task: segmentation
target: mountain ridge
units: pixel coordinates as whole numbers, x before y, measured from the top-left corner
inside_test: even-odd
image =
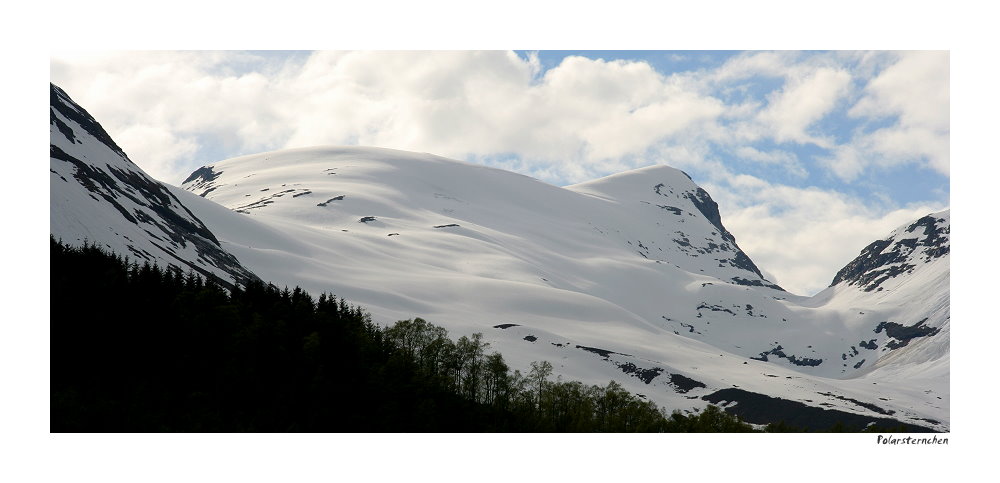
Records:
[[[85,243],[98,244],[135,259],[193,271],[231,287],[233,283],[243,283],[256,277],[221,247],[213,232],[165,186],[147,175],[135,165],[95,119],[58,87],[50,83],[50,170],[51,178],[50,203],[50,235],[74,245]]]
[[[866,291],[849,283],[836,283],[814,298],[790,294],[765,278],[724,227],[715,202],[683,172],[666,166],[648,167],[561,189],[523,175],[420,153],[361,147],[313,147],[268,152],[221,161],[195,170],[181,188],[157,183],[167,194],[158,197],[126,158],[53,108],[50,135],[52,141],[52,236],[68,232],[79,238],[81,219],[118,229],[101,243],[152,258],[227,274],[224,262],[198,264],[199,252],[177,242],[173,253],[152,253],[171,236],[163,230],[171,216],[200,223],[217,241],[198,235],[264,280],[320,293],[331,292],[367,308],[381,325],[420,316],[460,336],[479,332],[517,368],[525,370],[531,361],[552,360],[556,375],[588,383],[621,382],[625,388],[667,407],[694,413],[733,387],[819,409],[834,409],[874,418],[892,414],[901,421],[947,430],[949,383],[948,251],[928,245],[938,255],[883,283],[885,290]],[[83,171],[94,189],[68,180]],[[74,149],[84,170],[59,154]],[[168,214],[144,205],[160,199]],[[730,410],[740,402],[721,402]],[[110,158],[116,169],[104,168]]]
[[[940,258],[950,252],[950,224],[946,224],[950,215],[950,208],[942,211],[929,214],[903,227],[899,227],[887,237],[872,243],[864,248],[859,256],[850,262],[836,274],[830,286],[842,283],[859,286],[867,292],[882,289],[881,284],[899,274],[912,271],[915,265],[906,262],[913,258],[914,251],[926,255],[925,261]],[[914,233],[918,228],[922,228],[921,233]]]

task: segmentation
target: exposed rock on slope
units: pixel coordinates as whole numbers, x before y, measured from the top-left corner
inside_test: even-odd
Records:
[[[215,235],[171,191],[138,168],[92,116],[55,85],[50,85],[50,234],[66,243],[77,245],[87,241],[140,261],[156,262],[163,266],[173,266],[185,271],[190,270],[219,280],[221,284],[244,283],[255,276],[221,246]]]

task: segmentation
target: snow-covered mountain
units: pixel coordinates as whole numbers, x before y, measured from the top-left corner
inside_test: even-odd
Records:
[[[947,381],[949,372],[950,310],[950,210],[930,214],[896,229],[888,236],[872,243],[862,250],[861,254],[837,273],[830,287],[813,298],[829,307],[839,307],[847,315],[858,307],[859,313],[854,325],[864,329],[861,334],[868,340],[859,345],[871,359],[878,358],[870,367],[871,372],[884,375],[895,374],[920,373],[925,377],[933,375]],[[853,347],[847,360],[857,360],[860,356]],[[859,312],[868,307],[866,314]]]
[[[213,276],[223,283],[244,283],[255,276],[220,246],[216,236],[162,184],[148,176],[134,164],[93,117],[57,86],[50,84],[50,235],[68,244],[79,245],[86,241],[140,261],[155,262],[162,266],[174,266],[184,271],[193,270],[205,276]]]
[[[716,203],[683,172],[664,166],[643,168],[563,189],[521,175],[429,155],[374,148],[324,147],[280,151],[236,158],[198,169],[185,183],[184,188],[232,210],[208,221],[235,253],[265,279],[314,291],[328,290],[365,306],[383,323],[421,315],[459,335],[480,332],[518,368],[536,360],[553,360],[558,374],[593,384],[613,379],[669,408],[697,409],[721,389],[734,387],[801,403],[894,418],[940,429],[948,423],[947,329],[931,334],[914,326],[947,324],[932,315],[947,312],[947,254],[926,263],[914,251],[911,270],[874,294],[841,282],[813,298],[791,295],[765,278],[722,224]],[[893,364],[891,356],[933,342],[941,351],[925,351],[925,362],[943,370],[929,372],[908,362]],[[234,212],[268,230],[267,238],[226,231]],[[939,295],[936,303],[927,296],[932,289]],[[911,321],[911,313],[927,314]],[[197,211],[201,204],[185,201]]]
[[[597,385],[613,380],[667,408],[693,412],[712,402],[737,410],[753,423],[783,419],[791,423],[857,418],[854,423],[889,419],[940,431],[949,429],[948,212],[929,215],[873,244],[836,276],[831,287],[813,297],[794,296],[767,279],[725,228],[716,203],[683,172],[663,165],[643,168],[561,189],[515,173],[424,154],[364,147],[318,147],[271,152],[225,160],[196,170],[180,188],[165,185],[168,193],[255,274],[278,285],[299,286],[313,293],[330,292],[365,307],[380,324],[420,316],[458,336],[479,332],[515,369],[526,370],[532,361],[550,360],[558,376]],[[64,220],[86,217],[53,202],[53,234]]]

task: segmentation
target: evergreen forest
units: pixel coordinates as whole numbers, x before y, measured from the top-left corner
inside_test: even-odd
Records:
[[[602,386],[553,379],[550,362],[534,362],[527,373],[511,370],[500,353],[490,351],[480,333],[452,340],[444,329],[422,319],[401,320],[388,327],[380,326],[361,308],[326,292],[315,298],[306,291],[257,282],[227,290],[211,279],[146,262],[139,263],[88,244],[74,248],[50,238],[51,432],[751,432],[754,428],[714,406],[692,415],[671,412],[628,392],[614,381]],[[779,422],[763,429],[767,431],[797,431]]]

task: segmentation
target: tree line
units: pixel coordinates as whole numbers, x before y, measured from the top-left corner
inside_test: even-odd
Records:
[[[527,374],[509,367],[500,353],[491,351],[479,333],[452,340],[446,330],[420,318],[399,321],[387,328],[374,323],[363,309],[326,292],[315,299],[308,292],[257,282],[227,290],[211,279],[146,262],[139,263],[89,244],[74,248],[50,238],[51,430],[55,432],[246,432],[748,432],[754,428],[712,405],[697,414],[673,413],[627,391],[613,381],[604,386],[554,379],[550,362],[533,362]],[[775,431],[796,430],[779,424],[766,428]]]

